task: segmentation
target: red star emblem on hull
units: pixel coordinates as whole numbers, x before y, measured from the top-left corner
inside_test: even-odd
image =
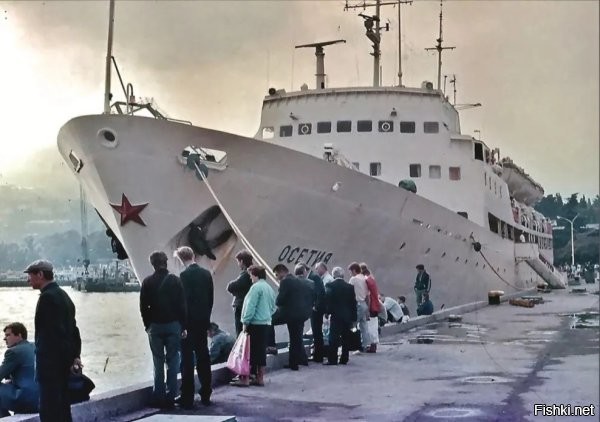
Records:
[[[143,226],[146,226],[145,222],[142,219],[139,214],[149,203],[134,205],[133,206],[123,192],[122,197],[121,205],[110,204],[112,208],[116,210],[120,215],[120,220],[121,226],[124,226],[128,221],[133,221]]]

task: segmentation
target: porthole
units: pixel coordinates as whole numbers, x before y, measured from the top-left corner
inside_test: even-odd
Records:
[[[482,269],[485,269],[486,267],[486,266],[484,263]]]
[[[446,255],[445,251],[441,256],[441,258],[444,258]]]
[[[428,254],[430,252],[431,248],[427,248],[427,251],[426,249],[425,254]]]
[[[479,264],[477,261],[475,267],[478,267],[479,265]]]
[[[97,135],[103,145],[109,148],[114,148],[117,146],[118,142],[118,138],[114,130],[108,128],[104,128],[99,130]]]
[[[460,257],[456,257],[455,262],[458,262],[460,259]]]
[[[465,259],[464,264],[467,264],[468,263],[468,259]]]
[[[399,250],[402,250],[406,245],[406,243],[404,242],[400,245]]]

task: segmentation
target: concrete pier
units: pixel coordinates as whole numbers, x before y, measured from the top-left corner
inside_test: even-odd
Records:
[[[162,412],[141,407],[132,408],[140,398],[140,389],[124,392],[105,398],[107,406],[123,409],[117,414],[83,411],[101,405],[99,397],[73,408],[75,421],[101,420],[122,421],[144,420],[194,422],[223,420],[252,421],[445,421],[449,420],[476,421],[598,420],[600,402],[599,363],[598,295],[591,293],[599,290],[597,284],[589,285],[586,294],[574,294],[565,289],[543,294],[544,301],[531,308],[511,306],[504,300],[501,305],[489,306],[482,302],[444,311],[428,317],[412,319],[408,324],[386,326],[377,354],[352,353],[349,365],[327,366],[312,363],[296,372],[282,369],[268,372],[266,387],[241,388],[222,386],[215,389],[212,406],[204,407],[197,401],[195,410]],[[575,411],[575,406],[587,406],[588,417],[564,416],[548,417],[550,409],[556,412]],[[448,322],[449,314],[462,314],[461,322]],[[571,314],[590,311],[597,313],[576,319]],[[280,355],[271,364],[281,367],[286,357]],[[6,420],[34,420],[38,418],[13,417]],[[552,409],[539,406],[564,405]],[[202,416],[220,417],[216,419],[206,419]]]

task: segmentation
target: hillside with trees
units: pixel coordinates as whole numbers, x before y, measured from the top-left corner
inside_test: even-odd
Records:
[[[563,217],[573,221],[575,244],[575,263],[599,263],[600,238],[597,224],[600,222],[600,198],[599,194],[594,199],[586,198],[584,194],[580,197],[578,193],[574,193],[565,201],[560,194],[550,195],[543,198],[535,207],[539,212],[556,221],[556,226],[553,235],[555,263],[558,265],[571,262],[570,223],[558,217]]]

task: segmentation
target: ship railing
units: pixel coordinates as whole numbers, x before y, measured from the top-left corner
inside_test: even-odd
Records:
[[[187,120],[177,119],[166,116],[160,112],[149,103],[125,102],[121,101],[117,101],[112,104],[111,109],[115,109],[117,114],[133,116],[143,110],[147,110],[154,118],[183,124],[192,125],[192,122]]]

